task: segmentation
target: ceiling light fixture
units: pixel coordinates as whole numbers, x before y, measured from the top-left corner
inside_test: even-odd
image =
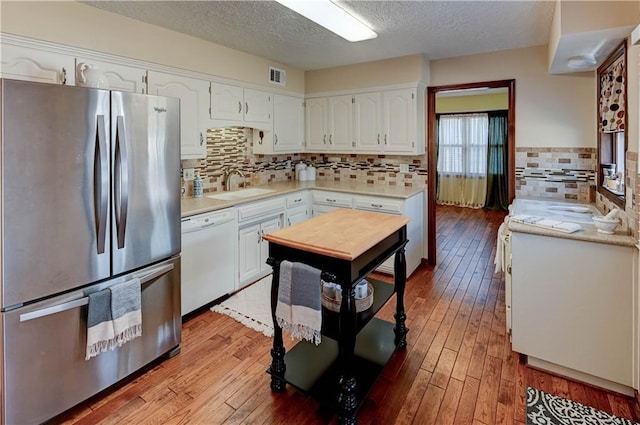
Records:
[[[377,34],[356,18],[336,4],[329,0],[276,0],[277,2],[324,27],[347,40],[353,42],[376,38]]]
[[[576,56],[570,57],[568,60],[567,66],[572,69],[576,69],[580,70],[587,69],[595,65],[597,62],[593,54],[583,54]]]

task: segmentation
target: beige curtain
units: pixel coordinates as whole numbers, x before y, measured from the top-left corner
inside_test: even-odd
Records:
[[[469,114],[441,115],[438,120],[438,172],[437,203],[442,204],[476,208],[482,208],[485,203],[487,192],[487,177],[486,173],[488,144],[488,114]]]

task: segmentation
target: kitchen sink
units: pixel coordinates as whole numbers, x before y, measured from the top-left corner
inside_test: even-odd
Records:
[[[271,189],[255,188],[248,188],[235,191],[216,194],[205,195],[207,197],[212,199],[225,200],[233,200],[242,199],[269,193],[274,192],[275,191]]]

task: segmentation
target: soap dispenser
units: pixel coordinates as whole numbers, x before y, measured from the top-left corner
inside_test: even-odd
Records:
[[[194,191],[194,197],[199,198],[203,197],[203,181],[199,175],[199,173],[197,173],[194,179],[193,184],[194,188],[193,193]]]

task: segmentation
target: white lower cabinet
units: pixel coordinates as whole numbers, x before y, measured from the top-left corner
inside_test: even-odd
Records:
[[[371,196],[363,196],[357,195],[353,197],[354,209],[394,215],[402,215],[409,217],[410,221],[407,225],[407,232],[408,242],[405,248],[405,254],[408,277],[420,264],[423,257],[423,247],[424,227],[423,223],[424,209],[424,193],[421,192],[407,199],[403,199]],[[394,268],[394,255],[383,263],[377,270],[387,273],[393,274]]]
[[[279,216],[278,216],[250,226],[240,228],[238,232],[239,258],[239,289],[271,272],[271,267],[266,264],[268,257],[268,242],[263,240],[263,236],[268,233],[281,228],[281,221]]]
[[[285,216],[285,223],[287,227],[297,223],[304,221],[311,216],[309,197],[310,198],[308,191],[304,190],[288,196],[286,202],[287,208]]]
[[[238,232],[238,246],[239,250],[238,261],[238,289],[242,288],[255,281],[271,273],[272,269],[266,262],[268,258],[268,242],[262,238],[266,234],[282,228],[286,202],[284,196],[270,199],[243,204],[237,207],[239,227]]]
[[[517,232],[511,232],[511,262],[512,284],[511,294],[512,316],[512,346],[514,351],[527,355],[529,365],[618,392],[633,395],[633,377],[638,361],[635,351],[634,319],[637,314],[637,304],[634,297],[637,265],[637,249],[632,246],[623,246]]]

